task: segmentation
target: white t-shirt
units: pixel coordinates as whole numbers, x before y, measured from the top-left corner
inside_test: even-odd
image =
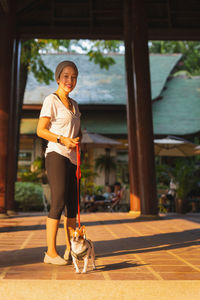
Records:
[[[65,137],[73,138],[77,137],[80,129],[80,118],[81,114],[79,110],[78,105],[76,101],[70,98],[73,105],[73,112],[66,108],[60,99],[55,94],[51,94],[45,98],[40,114],[40,117],[50,117],[50,122],[49,131],[55,134],[64,136]],[[64,145],[57,143],[49,141],[46,149],[45,156],[50,152],[54,151],[70,159],[71,162],[76,165],[77,163],[76,155],[76,151],[68,148]]]

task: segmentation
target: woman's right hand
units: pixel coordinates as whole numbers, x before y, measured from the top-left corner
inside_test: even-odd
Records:
[[[73,138],[66,137],[62,136],[61,139],[61,144],[65,145],[68,149],[75,149],[77,144],[79,143],[79,139],[80,139],[79,137]]]

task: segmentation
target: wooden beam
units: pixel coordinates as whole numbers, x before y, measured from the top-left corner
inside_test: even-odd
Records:
[[[94,0],[89,0],[89,17],[90,31],[91,32],[93,31],[94,21]]]
[[[171,0],[167,0],[167,5],[168,19],[168,27],[171,28],[173,27],[173,23],[171,9]]]
[[[184,40],[199,41],[200,35],[200,28],[195,29],[191,28],[164,28],[160,29],[156,28],[151,28],[147,31],[149,32],[148,37],[149,35],[149,40]]]
[[[123,28],[119,27],[104,29],[100,26],[93,26],[91,29],[91,24],[87,26],[78,27],[71,26],[67,26],[67,30],[62,26],[51,27],[51,31],[49,26],[21,26],[17,27],[17,37],[24,39],[36,38],[40,38],[71,39],[98,39],[113,40],[111,39],[124,40]],[[148,34],[149,40],[194,40],[199,41],[200,33],[200,28],[181,28],[175,27],[173,28],[148,28]]]
[[[54,39],[52,38],[59,39],[98,39],[113,40],[111,39],[123,40],[123,36],[122,27],[108,28],[104,31],[101,26],[95,26],[91,32],[91,26],[81,26],[83,27],[77,26],[58,26],[51,28],[51,31],[49,26],[19,26],[17,29],[17,36],[21,38],[22,39],[39,38],[43,38],[45,39],[49,38]]]
[[[108,1],[108,5],[105,5],[106,1],[86,0],[88,1],[59,1],[51,0],[48,4],[46,0],[21,0],[17,2],[18,25],[17,26],[19,36],[23,38],[68,38],[107,39],[123,39],[123,19],[121,6],[124,1],[120,0],[112,1]],[[148,22],[148,30],[150,39],[193,40],[199,40],[200,25],[198,21],[200,17],[199,7],[200,8],[199,0],[188,2],[188,0],[178,1],[168,0],[164,1],[152,0],[144,0],[144,9],[146,9]],[[0,0],[0,7],[3,7],[5,12],[9,0]]]
[[[50,21],[51,27],[53,27],[55,23],[54,20],[55,22],[54,18],[55,20],[55,0],[51,0],[51,20]]]
[[[42,1],[40,0],[26,0],[22,1],[17,1],[17,7],[16,9],[17,13],[21,12],[26,9],[31,7],[31,6],[34,2],[38,2],[38,3]]]

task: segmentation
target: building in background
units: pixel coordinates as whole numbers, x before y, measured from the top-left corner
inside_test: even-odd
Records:
[[[110,155],[116,158],[118,173],[111,171],[110,176],[110,182],[113,183],[118,175],[124,183],[128,183],[128,149],[126,115],[126,93],[125,70],[124,55],[113,54],[116,64],[110,67],[108,71],[102,69],[97,65],[89,61],[87,55],[79,54],[62,53],[60,54],[48,54],[43,56],[44,61],[53,72],[58,63],[63,60],[72,60],[77,64],[79,71],[79,75],[77,85],[71,96],[78,102],[80,110],[82,114],[82,128],[86,128],[90,132],[94,132],[112,138],[121,142],[121,145],[117,146],[111,148]],[[161,55],[159,54],[151,54],[150,59],[151,89],[152,99],[153,119],[154,133],[155,137],[162,137],[166,135],[173,135],[191,137],[200,133],[200,81],[199,77],[173,77],[172,74],[182,55],[178,54]],[[42,155],[45,145],[44,141],[36,136],[36,130],[40,109],[45,97],[49,94],[57,89],[57,85],[54,81],[48,86],[43,84],[39,84],[30,72],[28,79],[24,97],[23,114],[21,122],[20,135],[19,169],[24,169],[29,166],[37,157]],[[89,159],[92,165],[99,155],[106,153],[105,149],[93,147],[89,152]],[[99,174],[100,176],[95,179],[96,184],[104,184],[104,174]]]

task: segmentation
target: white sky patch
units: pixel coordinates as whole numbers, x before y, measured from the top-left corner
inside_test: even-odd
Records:
[[[81,54],[85,54],[92,49],[93,44],[94,46],[95,41],[87,40],[83,39],[78,41],[80,45],[77,44],[71,45],[71,51],[73,51],[76,53]],[[40,49],[39,52],[40,54],[53,53],[58,53],[59,51],[54,49],[50,46],[48,48],[44,49]],[[119,49],[117,53],[122,54],[126,53],[125,52],[125,48],[123,44],[120,46],[119,45]],[[65,52],[66,50],[66,48],[62,46],[60,46],[60,51],[61,51]],[[109,53],[108,49],[104,49],[103,52],[105,54],[109,54]],[[98,50],[94,47],[93,48],[94,50]],[[121,42],[123,43],[123,41]],[[37,42],[37,39],[36,40]]]

